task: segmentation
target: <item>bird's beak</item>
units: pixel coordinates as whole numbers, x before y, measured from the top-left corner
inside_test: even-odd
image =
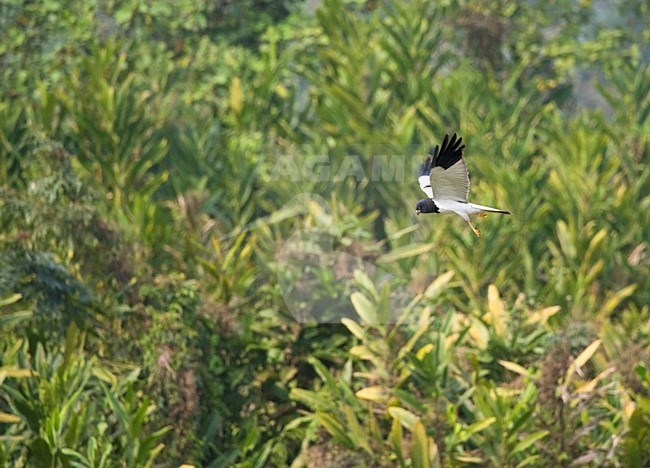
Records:
[[[416,210],[416,215],[419,215],[420,214],[420,210]]]

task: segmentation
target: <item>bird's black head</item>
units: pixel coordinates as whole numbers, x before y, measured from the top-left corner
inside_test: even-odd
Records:
[[[416,214],[439,213],[439,210],[432,199],[428,198],[419,200],[416,206]]]

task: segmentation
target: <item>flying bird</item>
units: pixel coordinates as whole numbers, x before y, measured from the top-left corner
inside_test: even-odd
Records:
[[[418,181],[422,190],[428,197],[417,202],[416,209],[416,214],[438,213],[454,213],[461,217],[469,224],[476,236],[480,237],[479,231],[472,225],[469,215],[476,214],[480,217],[484,217],[486,212],[506,214],[510,215],[510,212],[496,208],[470,203],[468,197],[470,183],[468,170],[462,155],[465,145],[461,145],[462,140],[455,133],[450,140],[446,133],[441,147],[437,145],[429,153],[426,159],[420,166]]]

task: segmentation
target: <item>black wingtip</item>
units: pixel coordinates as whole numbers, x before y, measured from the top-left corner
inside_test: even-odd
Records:
[[[463,139],[458,137],[457,133],[454,132],[450,140],[449,134],[445,134],[442,144],[439,150],[437,145],[435,154],[433,158],[433,167],[441,167],[445,170],[457,163],[462,157],[462,152],[466,145],[461,145]]]
[[[449,135],[447,134],[445,134],[441,147],[442,148],[441,151],[442,152],[448,147],[449,137]]]

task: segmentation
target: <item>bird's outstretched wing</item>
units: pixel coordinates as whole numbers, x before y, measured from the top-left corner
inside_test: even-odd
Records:
[[[455,133],[451,138],[446,134],[441,147],[437,146],[430,153],[420,167],[418,180],[421,188],[428,197],[437,200],[450,200],[462,202],[467,202],[470,184],[468,171],[462,155],[465,145],[461,145],[462,141]]]

